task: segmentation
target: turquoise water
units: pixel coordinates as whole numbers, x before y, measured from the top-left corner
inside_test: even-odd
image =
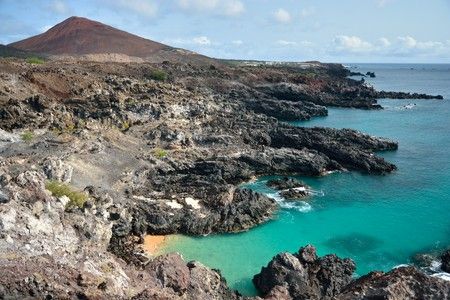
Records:
[[[420,251],[450,246],[450,153],[450,65],[353,65],[358,72],[375,71],[378,78],[366,80],[380,89],[421,92],[443,95],[447,101],[393,100],[381,100],[384,111],[367,111],[352,109],[330,109],[329,116],[306,122],[298,122],[298,126],[324,126],[340,128],[353,128],[375,135],[391,138],[399,142],[399,151],[379,154],[398,166],[398,171],[388,176],[369,176],[356,173],[337,173],[321,178],[300,178],[316,190],[323,191],[324,195],[314,197],[307,203],[301,202],[294,206],[284,203],[276,219],[244,233],[237,234],[215,235],[197,238],[182,236],[169,241],[164,251],[178,251],[188,260],[195,259],[211,267],[220,269],[231,287],[237,289],[243,294],[252,295],[256,292],[250,280],[276,253],[283,251],[297,251],[299,247],[310,243],[316,246],[319,254],[335,253],[343,257],[349,257],[357,261],[357,275],[362,275],[371,270],[388,270],[397,265],[410,262],[411,256]],[[264,184],[268,178],[262,178],[248,186],[264,193],[273,194]],[[411,110],[402,108],[411,103],[417,103]]]

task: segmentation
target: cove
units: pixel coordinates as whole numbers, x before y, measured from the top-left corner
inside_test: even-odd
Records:
[[[448,132],[450,125],[450,65],[351,65],[359,72],[374,71],[378,77],[367,80],[378,89],[442,94],[445,100],[379,100],[385,110],[375,111],[329,108],[329,116],[305,122],[296,122],[296,126],[318,126],[356,129],[370,134],[389,138],[399,142],[399,151],[380,153],[384,158],[397,165],[398,171],[386,176],[369,176],[353,172],[332,174],[321,178],[299,177],[314,189],[322,191],[324,195],[313,197],[306,202],[300,202],[294,205],[282,202],[280,211],[274,220],[243,233],[195,237],[179,236],[169,240],[164,247],[163,252],[179,252],[188,260],[197,260],[210,267],[220,269],[231,287],[246,295],[255,295],[255,290],[250,279],[276,254],[282,251],[297,251],[299,247],[309,243],[315,245],[320,255],[331,253],[354,259],[357,265],[357,274],[362,275],[373,270],[388,270],[397,265],[411,262],[411,256],[419,252],[450,246],[450,157],[450,136]],[[271,177],[266,177],[245,186],[273,196],[275,191],[266,187],[265,182]]]

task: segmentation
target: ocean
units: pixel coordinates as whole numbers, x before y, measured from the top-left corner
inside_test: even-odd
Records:
[[[306,202],[290,203],[278,199],[282,208],[275,219],[245,233],[213,235],[202,237],[177,236],[169,239],[162,252],[177,251],[187,260],[197,260],[210,267],[220,269],[230,286],[245,295],[255,295],[256,291],[251,281],[252,277],[276,254],[283,251],[294,252],[306,244],[313,244],[320,255],[335,253],[340,256],[352,258],[357,264],[357,276],[363,275],[372,270],[387,271],[398,265],[411,263],[411,257],[416,253],[443,249],[450,245],[450,65],[406,64],[347,64],[352,71],[364,73],[371,71],[376,73],[377,78],[365,78],[367,82],[382,90],[413,92],[443,95],[445,100],[379,100],[384,110],[376,111],[330,108],[328,117],[319,117],[309,121],[292,123],[298,126],[317,126],[356,129],[373,135],[390,138],[399,142],[399,151],[378,154],[399,166],[397,172],[384,176],[371,176],[353,172],[331,174],[322,178],[298,177],[320,193]],[[246,186],[274,197],[275,192],[264,185],[270,177],[266,177]]]

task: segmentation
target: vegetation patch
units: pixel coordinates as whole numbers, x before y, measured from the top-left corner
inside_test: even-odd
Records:
[[[26,60],[27,63],[32,64],[43,64],[45,63],[44,59],[37,57],[28,57]]]
[[[87,200],[88,196],[85,192],[81,192],[74,189],[70,185],[62,183],[58,181],[53,180],[46,183],[46,189],[50,191],[54,197],[58,197],[67,196],[70,200],[66,207],[67,208],[82,208]]]
[[[166,150],[158,148],[157,148],[153,150],[153,155],[158,158],[160,159],[166,157],[168,153],[167,152]]]
[[[21,139],[25,142],[30,142],[34,137],[34,133],[31,131],[26,131],[21,134]]]
[[[163,81],[167,80],[168,76],[166,72],[162,70],[152,70],[151,72],[146,75],[146,76],[148,79],[152,79],[158,81]]]
[[[121,130],[123,131],[127,131],[131,126],[130,122],[128,121],[123,121],[121,124]]]

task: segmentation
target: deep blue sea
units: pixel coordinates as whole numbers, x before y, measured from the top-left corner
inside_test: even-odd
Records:
[[[278,198],[282,207],[276,219],[244,233],[193,237],[178,236],[170,238],[163,251],[178,251],[188,260],[198,260],[210,267],[220,269],[231,287],[247,295],[256,294],[250,278],[277,253],[283,251],[297,251],[299,247],[310,243],[316,246],[320,255],[335,253],[342,257],[349,257],[357,261],[357,275],[362,275],[371,270],[388,270],[397,265],[411,262],[411,256],[419,252],[450,246],[450,65],[362,64],[348,64],[352,71],[365,73],[373,70],[378,77],[365,79],[378,89],[415,92],[444,95],[445,100],[379,100],[385,109],[380,111],[369,111],[353,109],[329,109],[329,116],[295,124],[299,126],[319,126],[356,129],[370,134],[389,138],[399,142],[399,150],[379,154],[398,166],[398,172],[385,176],[367,176],[356,172],[336,173],[320,178],[299,178],[324,195],[312,197],[308,202],[299,202],[293,205]],[[247,186],[273,196],[275,192],[264,185],[267,178],[263,178]]]

